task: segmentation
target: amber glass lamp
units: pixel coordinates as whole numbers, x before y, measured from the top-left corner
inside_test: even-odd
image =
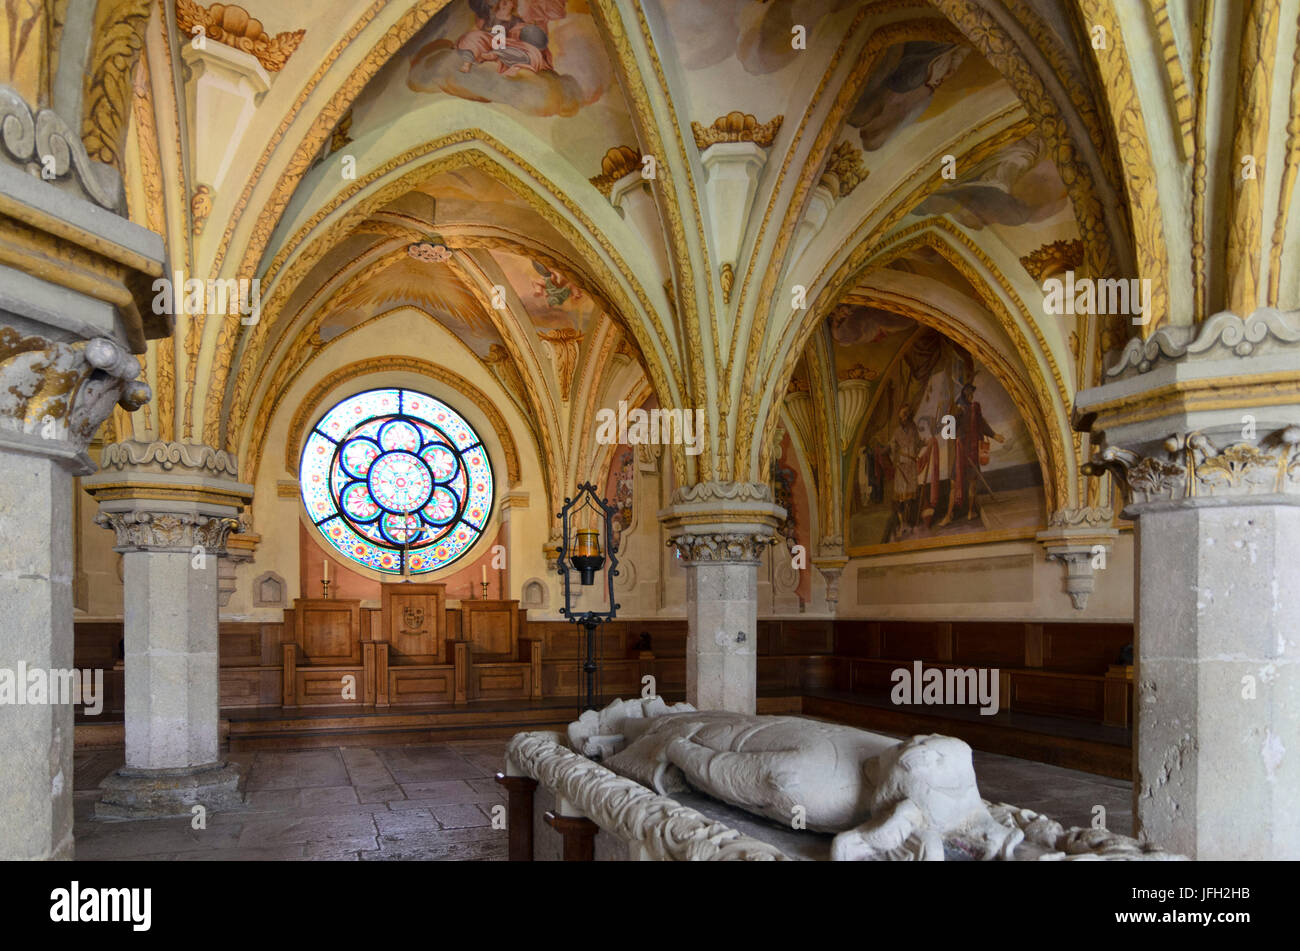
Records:
[[[558,515],[561,521],[561,543],[558,554],[557,571],[564,579],[564,606],[560,611],[567,619],[584,627],[586,635],[586,656],[581,668],[585,676],[587,709],[595,709],[597,663],[595,658],[596,630],[605,621],[613,619],[619,606],[614,600],[614,577],[618,575],[617,560],[612,542],[612,526],[615,509],[607,500],[600,498],[593,483],[579,484],[576,497],[565,498],[565,503]],[[570,573],[577,572],[582,586],[594,586],[596,576],[603,568],[609,606],[607,611],[587,610],[574,613]]]

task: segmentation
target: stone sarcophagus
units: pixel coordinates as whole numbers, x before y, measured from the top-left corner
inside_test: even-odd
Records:
[[[980,797],[969,745],[953,737],[929,735],[902,740],[841,725],[790,716],[761,716],[719,711],[696,711],[686,703],[670,707],[659,698],[615,702],[601,711],[586,711],[561,738],[558,734],[517,734],[507,749],[506,771],[498,779],[510,792],[513,817],[527,795],[534,814],[526,846],[512,823],[511,859],[546,857],[547,836],[535,813],[549,808],[544,823],[563,834],[565,857],[680,859],[744,857],[850,860],[1058,860],[1091,859],[1156,860],[1181,858],[1106,829],[1070,828],[1034,812]],[[733,856],[683,846],[680,841],[711,837],[745,838]],[[591,840],[590,846],[571,847],[575,834]]]

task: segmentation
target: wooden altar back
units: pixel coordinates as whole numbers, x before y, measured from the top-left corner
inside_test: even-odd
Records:
[[[382,585],[381,639],[387,641],[396,661],[414,664],[441,664],[450,662],[446,636],[445,584],[407,582]]]

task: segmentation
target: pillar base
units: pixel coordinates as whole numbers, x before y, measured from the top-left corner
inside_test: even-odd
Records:
[[[202,805],[213,812],[239,808],[245,804],[244,787],[246,776],[243,765],[228,762],[176,769],[140,769],[125,767],[115,772],[101,783],[102,796],[95,806],[96,818],[150,818],[191,814],[194,805]]]

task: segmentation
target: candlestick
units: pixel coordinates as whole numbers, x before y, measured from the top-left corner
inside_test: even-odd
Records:
[[[327,578],[322,579],[323,597],[325,599],[329,599],[329,590],[330,582]]]
[[[482,600],[488,600],[488,582],[484,581],[481,583],[482,593]]]

